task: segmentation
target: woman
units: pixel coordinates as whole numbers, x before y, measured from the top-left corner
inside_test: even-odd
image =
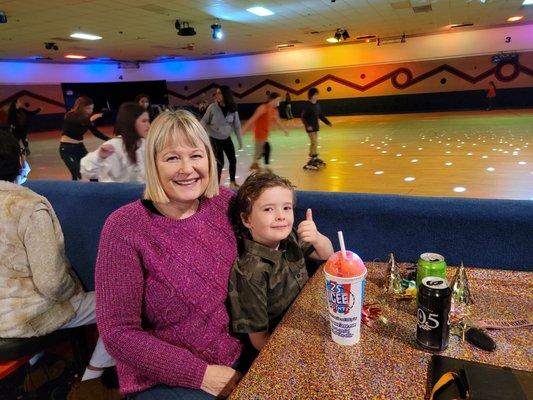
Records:
[[[13,101],[10,105],[8,113],[8,122],[10,126],[12,132],[19,141],[21,141],[25,149],[26,155],[30,155],[30,152],[28,144],[27,136],[29,132],[29,125],[31,117],[39,113],[41,111],[40,107],[32,111],[31,111],[24,108],[20,97]]]
[[[119,109],[115,125],[115,133],[116,137],[104,143],[96,150],[86,155],[81,161],[81,172],[82,176],[91,180],[96,180],[106,182],[145,182],[144,149],[145,138],[150,127],[149,115],[145,108],[135,103],[123,103]]]
[[[218,179],[219,183],[224,165],[224,153],[227,157],[229,162],[230,188],[238,188],[239,186],[236,182],[236,166],[237,162],[236,158],[234,145],[230,136],[232,132],[236,135],[239,145],[239,151],[243,146],[241,132],[241,126],[238,111],[229,86],[224,85],[217,88],[215,95],[215,102],[209,105],[201,121],[209,134],[211,143],[217,164]]]
[[[288,120],[290,120],[294,118],[292,112],[292,101],[291,96],[289,92],[286,92],[285,99],[285,111],[287,119]]]
[[[230,269],[237,254],[236,241],[227,213],[232,193],[229,189],[219,188],[216,176],[216,164],[207,133],[191,113],[182,110],[164,112],[155,119],[146,140],[146,185],[144,197],[117,210],[108,218],[102,231],[96,267],[97,316],[99,331],[108,350],[116,359],[121,391],[131,399],[211,399],[228,394],[236,384],[239,375],[234,368],[241,353],[241,342],[229,334],[229,317],[225,306]]]
[[[140,94],[135,97],[134,103],[136,103],[142,107],[148,112],[149,116],[149,122],[151,123],[154,119],[156,115],[155,115],[150,102],[150,98],[148,95],[144,94]]]
[[[0,338],[22,338],[46,335],[58,329],[75,327],[95,323],[95,299],[94,292],[84,292],[64,253],[64,239],[60,225],[52,207],[47,199],[26,188],[15,183],[18,179],[24,162],[24,156],[16,139],[9,133],[0,133],[0,221],[2,221],[2,234],[0,240],[0,310],[1,319]],[[102,373],[103,368],[113,366],[114,362],[105,349],[99,338],[93,355],[82,379],[95,389],[94,378],[98,378]]]
[[[65,114],[59,150],[60,155],[72,176],[72,180],[76,180],[81,179],[80,166],[80,160],[88,153],[83,141],[83,137],[88,129],[97,137],[107,142],[110,138],[98,130],[92,123],[97,119],[101,117],[103,113],[93,114],[94,108],[94,102],[88,96],[81,96],[77,98],[73,107],[69,112]]]
[[[288,131],[282,124],[279,115],[278,110],[281,100],[280,94],[276,92],[272,92],[268,96],[267,102],[263,103],[257,108],[252,116],[245,124],[242,129],[242,133],[244,134],[254,125],[254,133],[255,147],[254,158],[249,170],[259,170],[258,160],[264,157],[265,165],[268,169],[270,158],[271,147],[268,141],[269,134],[272,122],[276,123],[276,125],[288,135]]]

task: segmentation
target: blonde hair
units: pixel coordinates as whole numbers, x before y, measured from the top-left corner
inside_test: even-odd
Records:
[[[159,203],[167,203],[170,201],[162,186],[157,167],[157,154],[167,147],[174,145],[183,145],[196,148],[204,148],[208,156],[209,168],[209,183],[202,197],[211,198],[219,194],[216,163],[209,139],[208,135],[203,127],[193,114],[184,110],[177,110],[175,111],[166,111],[160,114],[152,123],[146,138],[145,154],[146,184],[144,194],[144,198]]]

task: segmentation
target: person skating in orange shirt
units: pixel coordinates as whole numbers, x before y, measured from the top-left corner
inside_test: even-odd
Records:
[[[268,100],[257,108],[251,118],[243,125],[242,130],[243,136],[253,125],[254,129],[254,133],[255,149],[252,163],[249,170],[255,170],[259,169],[258,159],[259,160],[264,157],[265,166],[267,169],[270,162],[270,157],[271,147],[268,141],[270,129],[273,122],[288,136],[288,131],[283,125],[279,116],[278,110],[281,100],[280,94],[276,92],[273,92],[268,95]]]
[[[487,103],[487,109],[485,110],[489,111],[492,110],[496,96],[496,87],[493,81],[489,81],[489,87],[486,93]]]

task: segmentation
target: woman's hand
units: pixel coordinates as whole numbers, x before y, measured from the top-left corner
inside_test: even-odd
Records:
[[[90,120],[92,122],[93,122],[98,119],[102,117],[103,115],[103,113],[99,113],[91,115]]]
[[[105,144],[101,145],[98,151],[98,155],[101,159],[105,159],[112,155],[115,151],[113,146],[110,144]]]
[[[220,365],[208,365],[200,388],[210,394],[222,398],[228,397],[236,386],[242,376],[240,373],[229,367]]]

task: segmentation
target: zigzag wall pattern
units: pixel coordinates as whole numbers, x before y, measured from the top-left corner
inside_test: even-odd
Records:
[[[499,81],[506,82],[514,80],[522,73],[533,77],[533,70],[519,63],[508,62],[499,64],[476,76],[472,76],[458,69],[447,64],[443,64],[414,78],[410,69],[404,67],[398,68],[364,85],[360,85],[334,75],[328,74],[299,89],[295,89],[270,79],[266,79],[246,90],[240,93],[233,90],[233,95],[240,99],[244,98],[267,85],[295,95],[300,95],[307,92],[310,88],[328,81],[332,81],[361,92],[364,92],[390,79],[393,86],[399,90],[407,88],[436,75],[442,72],[447,72],[472,84],[474,84],[492,75],[494,75]],[[168,94],[183,100],[191,100],[216,87],[216,83],[212,83],[188,95],[185,95],[168,89]],[[509,75],[504,75],[501,70],[507,65],[511,65],[514,71]],[[405,82],[401,83],[398,78],[403,75],[405,78]]]
[[[508,62],[499,64],[476,76],[472,76],[458,69],[447,64],[443,64],[431,70],[414,77],[411,70],[404,67],[398,68],[364,85],[360,85],[350,81],[331,74],[328,74],[318,79],[299,89],[295,89],[271,79],[266,79],[240,93],[233,91],[234,96],[239,99],[242,99],[266,86],[270,86],[295,95],[300,95],[307,92],[310,88],[328,81],[335,82],[360,92],[364,92],[380,84],[389,80],[394,87],[399,90],[405,89],[434,76],[442,72],[447,72],[469,83],[474,84],[492,75],[498,80],[502,82],[508,82],[514,80],[522,73],[527,75],[533,77],[533,70],[519,63]],[[21,90],[0,101],[0,108],[12,102],[15,98],[25,95],[50,104],[56,106],[64,108],[64,104],[58,101],[27,90]],[[216,83],[210,83],[201,89],[187,95],[176,92],[172,90],[168,90],[168,94],[182,100],[191,100],[216,87]],[[507,75],[503,74],[502,70],[507,65],[511,65],[512,69],[512,73]],[[404,78],[404,82],[399,82],[402,75]]]
[[[46,103],[60,107],[65,107],[65,104],[58,101],[32,92],[27,90],[21,90],[0,101],[0,108],[12,102],[17,98],[21,96],[27,96]]]

